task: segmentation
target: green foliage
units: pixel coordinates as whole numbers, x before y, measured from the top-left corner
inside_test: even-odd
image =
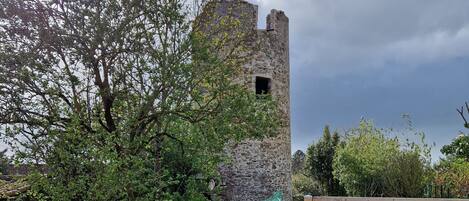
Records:
[[[449,145],[445,145],[441,150],[442,153],[450,157],[462,158],[463,159],[467,161],[469,161],[469,136],[467,135],[461,134]]]
[[[376,196],[384,193],[384,179],[382,176],[386,169],[390,158],[398,152],[398,143],[393,140],[387,140],[380,130],[375,128],[371,122],[362,121],[359,127],[351,130],[344,147],[338,149],[334,163],[334,173],[346,189],[348,194],[352,196]]]
[[[347,136],[345,146],[339,148],[334,159],[334,174],[344,186],[349,196],[383,196],[406,197],[419,197],[423,192],[427,172],[426,167],[427,162],[425,158],[423,149],[415,143],[411,143],[407,145],[401,145],[397,138],[392,139],[385,136],[385,130],[376,128],[370,121],[362,120],[358,128],[350,130]]]
[[[293,154],[292,159],[292,174],[294,174],[303,173],[305,166],[305,162],[306,156],[304,152],[300,150],[298,150]]]
[[[313,195],[318,196],[316,195],[321,195],[321,188],[319,183],[311,177],[307,176],[303,174],[296,174],[292,175],[292,193],[294,197],[298,200],[303,200],[304,195]]]
[[[333,174],[333,159],[337,148],[340,142],[340,138],[337,132],[334,132],[332,137],[329,130],[329,126],[325,126],[322,138],[316,143],[309,146],[307,150],[306,168],[307,174],[320,183],[323,190],[325,194],[330,195],[343,195],[344,192],[343,188]]]
[[[465,198],[469,198],[469,136],[468,136],[461,132],[459,136],[455,139],[448,145],[444,145],[440,151],[446,156],[446,159],[442,159],[435,165],[434,170],[434,176],[433,185],[438,186],[443,186],[449,189],[448,193],[450,197]],[[465,128],[469,129],[469,124],[466,117],[466,114],[469,113],[469,103],[466,102],[464,106],[457,110],[461,118],[463,119]]]
[[[385,182],[384,183],[384,194],[388,196],[415,197],[421,197],[423,193],[423,189],[427,182],[427,174],[428,172],[424,162],[421,160],[421,156],[419,152],[414,150],[405,150],[399,152],[394,156],[390,159],[387,170],[384,173]]]
[[[469,198],[469,162],[461,158],[449,158],[451,159],[441,160],[435,167],[436,172],[435,177],[434,184],[438,185],[442,185],[449,186],[450,192],[451,195],[460,198]]]
[[[19,177],[10,177],[9,176],[8,181],[2,180],[0,178],[0,200],[29,200],[27,199],[23,199],[27,197],[23,194],[28,191],[29,187],[29,185],[25,178]],[[37,200],[39,199],[35,199],[33,200]]]
[[[45,163],[49,168],[48,175],[34,174],[30,176],[31,194],[38,199],[57,200],[205,200],[217,194],[219,189],[208,189],[210,180],[219,181],[217,169],[220,162],[226,160],[223,149],[227,142],[251,138],[261,138],[268,134],[274,134],[279,123],[276,105],[270,97],[259,99],[242,83],[233,82],[233,78],[243,76],[242,58],[237,55],[245,49],[242,34],[233,33],[213,36],[206,34],[192,17],[195,11],[183,0],[116,1],[112,0],[96,1],[40,1],[0,0],[0,102],[4,103],[0,108],[1,136],[13,147],[19,162]],[[221,29],[229,27],[236,31],[236,20],[225,20]],[[214,26],[211,31],[219,34],[218,29]],[[231,47],[228,43],[238,44]]]

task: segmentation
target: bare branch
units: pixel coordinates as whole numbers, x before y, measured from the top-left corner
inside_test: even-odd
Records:
[[[465,107],[464,109],[464,105],[463,107],[462,105],[460,109],[457,109],[457,111],[463,120],[464,122],[464,127],[469,129],[469,123],[466,118],[465,116],[465,112],[464,111],[466,110],[469,115],[469,103],[467,102],[465,103]]]

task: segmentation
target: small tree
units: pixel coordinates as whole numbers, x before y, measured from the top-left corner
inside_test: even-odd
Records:
[[[306,156],[304,152],[300,150],[298,150],[293,154],[292,159],[292,174],[297,174],[301,172],[303,172],[305,166],[305,162]]]
[[[330,195],[343,195],[343,188],[335,178],[333,174],[333,160],[335,153],[336,149],[340,142],[340,138],[337,132],[334,132],[332,137],[330,133],[329,126],[325,126],[322,138],[316,143],[309,146],[307,150],[306,168],[307,174],[319,182],[325,194]]]

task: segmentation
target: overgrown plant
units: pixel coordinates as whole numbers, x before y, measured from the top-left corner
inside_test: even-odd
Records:
[[[429,157],[430,149],[429,145],[407,141],[403,143],[397,138],[392,138],[388,136],[392,130],[376,128],[371,121],[366,120],[362,120],[358,128],[352,129],[348,132],[345,141],[345,146],[340,147],[337,151],[334,160],[334,174],[345,188],[349,196],[361,196],[414,197],[422,197],[425,185],[429,180]],[[424,140],[424,134],[417,132],[417,135],[421,135]]]
[[[176,0],[137,0],[123,1],[107,0],[99,1],[79,0],[75,1],[57,0],[0,0],[0,134],[15,150],[17,161],[48,164],[49,171],[48,175],[35,174],[31,176],[32,195],[50,200],[202,200],[215,196],[218,190],[209,188],[210,181],[218,181],[217,165],[224,159],[223,148],[226,142],[252,137],[261,138],[267,133],[274,133],[278,123],[276,106],[270,98],[259,99],[241,83],[233,82],[233,78],[243,74],[241,53],[245,53],[243,34],[234,32],[227,34],[222,30],[235,30],[239,23],[235,19],[223,18],[210,29],[215,36],[207,34],[200,23],[207,22],[193,18],[207,2]]]
[[[442,147],[441,152],[447,157],[439,161],[435,166],[435,172],[434,185],[439,186],[444,186],[449,189],[447,193],[448,196],[462,198],[469,198],[469,136],[461,132],[459,136],[454,139],[450,144]],[[464,122],[464,127],[469,128],[467,120],[465,116],[466,112],[465,111],[469,112],[469,106],[467,102],[464,109],[464,106],[457,110]]]
[[[436,170],[435,176],[434,185],[439,186],[443,186],[447,188],[449,196],[453,197],[462,198],[469,198],[469,162],[461,158],[450,157],[449,159],[444,159],[439,162],[435,167],[435,172]]]
[[[321,195],[321,187],[319,183],[311,177],[308,176],[300,173],[301,174],[298,174],[292,175],[292,188],[293,200],[296,201],[300,201],[304,200],[304,196],[306,195],[310,195],[317,196]]]

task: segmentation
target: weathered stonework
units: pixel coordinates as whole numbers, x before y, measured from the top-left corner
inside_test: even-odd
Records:
[[[274,10],[267,16],[267,28],[261,30],[257,29],[258,6],[239,0],[219,0],[212,11],[217,15],[222,16],[227,15],[239,19],[240,25],[237,29],[248,35],[247,45],[251,52],[244,65],[245,71],[244,83],[255,91],[256,87],[256,77],[270,78],[270,92],[279,105],[281,113],[281,126],[276,137],[260,140],[246,140],[227,147],[228,154],[232,157],[233,163],[222,167],[221,171],[225,188],[225,200],[244,201],[261,201],[267,198],[277,191],[281,191],[286,201],[291,201],[291,157],[289,83],[289,48],[288,19],[282,11]]]

